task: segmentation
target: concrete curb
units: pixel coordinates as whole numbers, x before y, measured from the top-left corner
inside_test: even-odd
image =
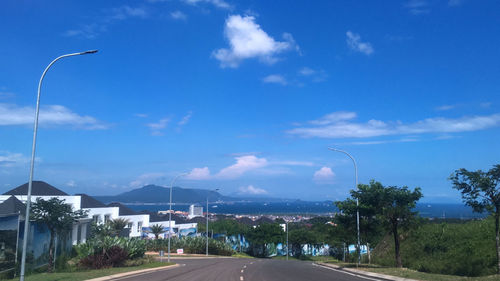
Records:
[[[91,279],[85,280],[86,281],[103,281],[112,280],[117,278],[121,278],[134,275],[139,274],[157,271],[158,270],[163,270],[176,268],[180,266],[179,264],[174,264],[176,265],[171,265],[159,267],[150,268],[139,270],[127,272],[120,273]]]
[[[371,277],[377,278],[385,280],[398,281],[417,281],[419,280],[399,277],[388,275],[359,270],[351,268],[347,268],[332,264],[320,262],[316,262],[316,264],[321,266],[333,268],[342,271],[344,271],[360,275],[362,276]]]

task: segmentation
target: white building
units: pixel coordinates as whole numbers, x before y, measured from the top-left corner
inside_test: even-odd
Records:
[[[189,209],[188,218],[191,219],[195,217],[202,217],[203,215],[203,207],[201,206],[194,205],[190,205]]]
[[[140,214],[123,205],[119,203],[111,203],[106,206],[113,208],[119,208],[119,212],[118,217],[125,219],[129,222],[127,226],[130,230],[130,237],[142,237],[142,227],[149,227],[149,222],[150,216],[147,214]]]
[[[82,209],[87,211],[87,217],[74,224],[72,231],[72,244],[85,243],[87,236],[87,231],[91,222],[102,223],[119,218],[127,219],[129,221],[130,233],[130,237],[141,237],[142,233],[142,227],[149,227],[149,215],[142,214],[138,214],[126,207],[118,203],[114,203],[106,205],[90,196],[84,194],[70,195],[42,181],[33,181],[31,201],[35,202],[37,198],[48,200],[55,197],[72,206],[74,211]],[[27,183],[6,192],[0,196],[0,203],[2,203],[10,197],[14,196],[23,203],[26,204],[28,185]]]

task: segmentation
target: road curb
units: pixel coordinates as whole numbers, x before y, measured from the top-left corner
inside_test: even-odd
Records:
[[[417,281],[419,280],[399,277],[383,274],[370,272],[351,268],[347,268],[332,264],[320,262],[316,262],[316,264],[321,266],[333,268],[339,270],[357,274],[362,276],[379,278],[379,279],[395,281]]]
[[[125,277],[143,273],[153,272],[159,270],[171,269],[176,268],[180,266],[179,264],[174,264],[176,265],[171,265],[159,267],[150,268],[139,270],[127,272],[120,273],[101,277],[90,279],[84,280],[87,281],[102,281],[113,280],[113,279]]]

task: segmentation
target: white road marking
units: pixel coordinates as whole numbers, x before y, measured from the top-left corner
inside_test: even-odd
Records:
[[[246,268],[248,266],[244,265],[243,268]]]
[[[361,275],[360,275],[353,273],[342,270],[337,269],[326,266],[319,265],[314,263],[311,264],[314,266],[319,267],[327,269],[338,272],[346,274],[360,278],[361,278],[374,281],[380,281],[380,279],[376,279],[369,277]]]
[[[242,269],[241,272],[242,273],[245,271]]]
[[[240,281],[243,281],[244,280],[243,276],[240,276]]]
[[[254,262],[250,262],[251,266],[253,263]]]

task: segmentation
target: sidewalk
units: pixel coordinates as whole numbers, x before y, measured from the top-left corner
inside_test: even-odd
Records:
[[[418,281],[418,280],[399,277],[388,275],[370,272],[352,268],[348,268],[339,266],[334,264],[321,262],[316,262],[317,265],[334,269],[339,271],[343,271],[362,276],[367,277],[372,277],[384,280],[397,281]]]
[[[85,280],[88,281],[100,281],[113,280],[113,279],[125,277],[140,274],[156,271],[163,270],[167,270],[176,268],[180,266],[179,264],[174,264],[176,265],[171,265],[160,267],[151,268],[133,271],[115,274],[113,275],[106,276]]]

